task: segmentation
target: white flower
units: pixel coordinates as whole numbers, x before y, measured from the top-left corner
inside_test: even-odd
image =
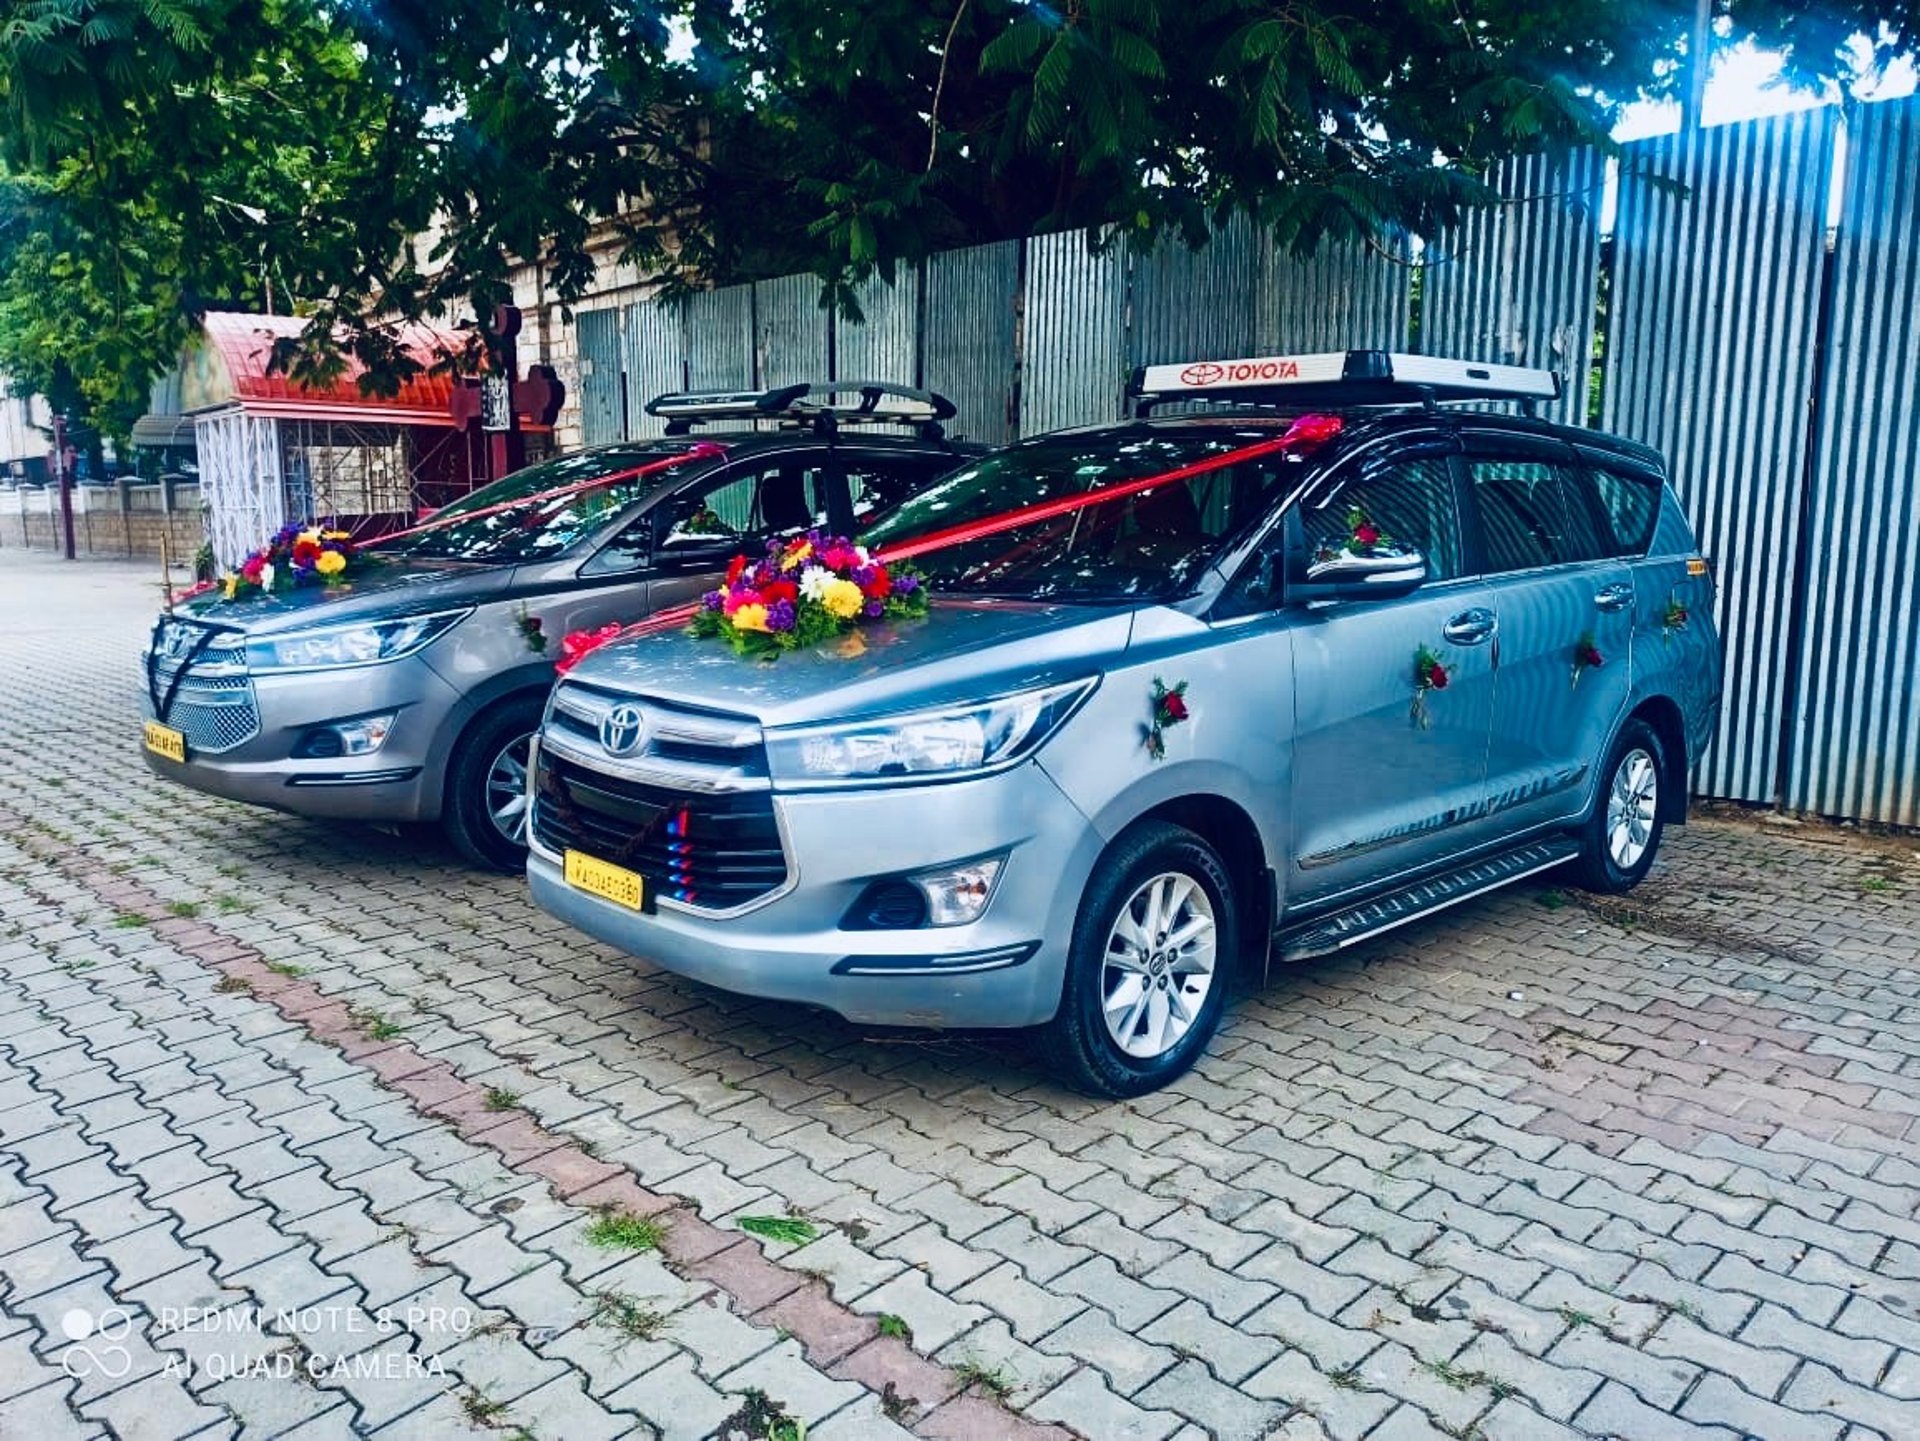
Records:
[[[275,569],[270,563],[262,567],[260,573],[260,584],[262,589],[270,592],[274,583]]]
[[[824,566],[807,566],[802,573],[799,583],[799,588],[803,597],[817,603],[822,602],[827,588],[835,581],[836,576]]]
[[[854,549],[861,565],[865,566],[871,563],[870,553],[866,547],[856,545]]]

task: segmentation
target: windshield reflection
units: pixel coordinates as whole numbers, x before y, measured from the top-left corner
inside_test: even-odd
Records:
[[[375,553],[403,557],[509,564],[557,556],[659,487],[685,477],[692,465],[668,466],[564,496],[541,498],[544,493],[641,467],[692,450],[684,440],[580,452],[524,469],[475,491],[435,513],[428,528],[372,547]]]
[[[1263,511],[1277,484],[1283,457],[1271,453],[1205,473],[920,554],[910,561],[937,591],[1072,601],[1167,600],[1189,589],[1233,534]],[[880,549],[1038,504],[1138,481],[1273,438],[1268,430],[1211,428],[1205,431],[1142,430],[1062,436],[996,453],[948,477],[876,522],[861,539]]]

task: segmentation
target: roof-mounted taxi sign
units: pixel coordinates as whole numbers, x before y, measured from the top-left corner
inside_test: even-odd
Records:
[[[1561,378],[1553,371],[1376,350],[1355,350],[1154,365],[1135,370],[1129,389],[1143,412],[1155,403],[1221,397],[1280,404],[1365,405],[1425,404],[1438,401],[1549,400],[1561,396]]]

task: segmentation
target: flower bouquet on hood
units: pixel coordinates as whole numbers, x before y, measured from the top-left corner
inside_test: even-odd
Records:
[[[247,557],[238,570],[226,576],[222,584],[224,599],[231,600],[254,591],[268,594],[306,584],[336,584],[345,578],[357,558],[348,532],[294,524],[282,527],[264,546]]]
[[[737,556],[729,568],[724,586],[704,595],[691,625],[695,636],[727,639],[740,654],[776,658],[780,652],[831,640],[864,623],[924,616],[928,605],[921,576],[905,567],[889,567],[846,538],[825,536],[816,531],[793,539],[768,541],[765,556],[756,562]]]

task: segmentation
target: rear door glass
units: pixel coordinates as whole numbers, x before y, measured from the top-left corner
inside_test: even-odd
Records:
[[[1470,458],[1468,464],[1483,549],[1486,574],[1497,574],[1593,560],[1608,554],[1592,511],[1572,489],[1570,467],[1546,461]]]
[[[1639,556],[1645,554],[1651,540],[1659,503],[1660,483],[1651,477],[1603,467],[1593,467],[1582,472],[1582,480],[1596,507],[1605,533],[1606,553],[1613,556]]]

